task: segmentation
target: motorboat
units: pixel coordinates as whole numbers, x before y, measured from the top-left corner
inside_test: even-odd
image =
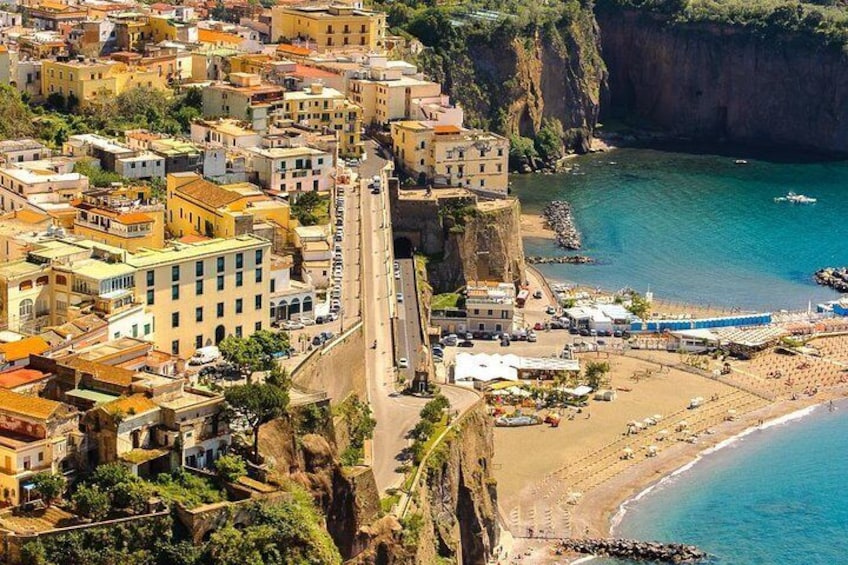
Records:
[[[737,165],[747,165],[748,163],[748,161],[744,159],[738,159],[733,162]]]
[[[774,200],[776,202],[788,202],[794,204],[813,204],[817,202],[817,198],[810,197],[802,194],[798,194],[794,192],[788,192],[785,196],[779,197],[775,197]]]

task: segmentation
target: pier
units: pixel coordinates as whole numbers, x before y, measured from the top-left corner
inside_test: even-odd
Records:
[[[529,264],[590,264],[595,263],[594,259],[590,257],[579,255],[568,255],[566,256],[555,257],[541,256],[529,256],[524,260]]]
[[[561,550],[578,553],[635,560],[678,564],[683,563],[694,563],[702,561],[708,557],[707,553],[692,545],[676,544],[670,544],[623,539],[608,539],[604,538],[596,539],[586,538],[588,539],[566,539],[559,542],[558,546]]]
[[[558,246],[565,249],[574,250],[580,249],[582,244],[580,234],[574,223],[571,207],[567,201],[561,200],[555,200],[546,205],[542,212],[542,216],[545,221],[547,226],[555,233],[555,240]]]
[[[826,267],[815,272],[814,277],[815,281],[820,285],[829,287],[841,293],[848,293],[848,267],[835,268],[831,267]]]

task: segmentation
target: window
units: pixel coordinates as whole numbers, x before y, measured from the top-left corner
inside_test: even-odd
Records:
[[[153,305],[154,303],[154,291],[151,289],[146,291],[146,301],[147,305]]]
[[[155,283],[155,273],[153,270],[149,270],[146,274],[147,285],[152,287]]]
[[[19,308],[19,315],[21,320],[28,320],[32,318],[33,312],[33,301],[30,299],[25,299],[20,303]]]
[[[220,303],[217,303],[216,313],[218,318],[220,318],[224,316],[224,303],[222,302],[218,302]]]
[[[151,332],[151,325],[148,323],[144,325],[144,335],[149,335]]]
[[[235,306],[235,310],[236,314],[241,314],[243,311],[243,299],[239,298],[240,299],[236,299]]]
[[[262,322],[256,322],[254,327],[254,331],[256,332],[261,331],[262,327]]]
[[[203,307],[196,307],[195,316],[196,323],[197,322],[202,322],[203,320]]]
[[[174,356],[179,354],[179,340],[173,340],[171,343],[171,352]]]
[[[256,265],[260,265],[262,264],[263,256],[263,250],[260,249],[255,251],[255,263]]]
[[[174,312],[173,314],[172,312],[171,320],[172,328],[178,328],[180,324],[180,319],[179,312]]]
[[[179,266],[172,266],[172,282],[178,282],[180,277],[180,270]]]
[[[195,266],[195,270],[196,276],[200,277],[203,276],[204,272],[204,265],[203,261],[197,261]]]
[[[244,258],[244,257],[243,253],[237,253],[236,256],[236,268],[239,269],[243,268]]]
[[[492,309],[488,309],[487,311],[487,315],[490,316],[494,315],[493,314],[493,310]]]
[[[235,331],[235,336],[239,338],[241,338],[243,334],[242,330],[242,326],[236,326]]]
[[[255,282],[257,283],[261,283],[263,279],[263,272],[262,268],[256,268],[255,271]]]
[[[198,296],[203,294],[203,286],[204,288],[203,280],[200,280],[196,281],[196,295]]]
[[[273,293],[275,292],[276,283],[275,279],[271,279],[270,284],[270,292]]]
[[[259,311],[262,307],[262,296],[263,295],[259,294],[255,296],[255,309]]]
[[[195,341],[195,348],[198,349],[202,347],[203,347],[203,338],[202,333],[201,335],[197,335]]]
[[[216,261],[217,265],[217,272],[220,273],[224,272],[225,261],[224,257],[218,257]]]
[[[484,173],[485,171],[485,164],[480,164],[479,167],[479,171],[480,173]]]
[[[65,276],[63,275],[57,275],[56,278],[56,284],[64,286],[67,285],[67,280]],[[1,206],[0,206],[1,209],[3,207]]]
[[[172,290],[171,294],[172,296],[172,300],[178,300],[179,298],[179,285],[172,285]]]
[[[243,286],[243,272],[237,272],[236,275],[236,287],[240,287]]]
[[[224,276],[222,275],[218,275],[217,278],[217,290],[220,291],[224,290]]]

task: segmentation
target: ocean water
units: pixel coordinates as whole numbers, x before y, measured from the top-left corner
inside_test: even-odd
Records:
[[[525,211],[538,212],[549,200],[562,198],[572,202],[576,222],[583,235],[583,253],[600,261],[595,265],[547,265],[540,268],[551,279],[576,282],[613,289],[629,286],[641,292],[652,290],[657,297],[681,302],[770,310],[806,308],[808,303],[836,298],[837,293],[814,284],[812,274],[821,267],[848,265],[848,162],[783,162],[749,159],[749,165],[734,165],[734,157],[641,149],[619,149],[609,153],[581,156],[573,161],[577,168],[571,173],[555,175],[516,175],[511,180]],[[527,254],[552,256],[566,254],[548,241],[529,238],[524,246]],[[818,198],[818,203],[809,206],[775,203],[773,199],[790,191]]]
[[[661,483],[639,500],[630,504],[613,534],[624,537],[696,544],[713,556],[710,562],[719,565],[830,565],[848,562],[848,490],[845,483],[848,466],[848,404],[842,403],[834,413],[821,406],[802,419],[755,431],[724,448],[707,455],[689,469]],[[600,559],[591,561],[600,565],[625,563],[617,560]]]

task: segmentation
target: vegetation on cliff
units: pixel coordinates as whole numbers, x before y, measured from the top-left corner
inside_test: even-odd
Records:
[[[843,0],[823,0],[800,2],[792,0],[597,0],[597,10],[608,11],[623,9],[638,9],[665,17],[674,23],[709,23],[743,27],[761,37],[770,39],[799,41],[814,45],[845,47],[848,42],[848,10]]]

